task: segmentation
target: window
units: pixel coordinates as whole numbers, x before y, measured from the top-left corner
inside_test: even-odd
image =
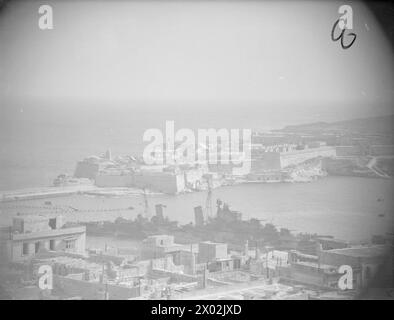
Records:
[[[49,220],[49,225],[51,228],[52,229],[56,229],[56,218],[52,218],[50,219]]]
[[[23,255],[28,255],[29,253],[29,244],[27,243],[23,243],[22,254]]]
[[[38,253],[40,248],[40,242],[36,242],[35,245],[35,253]]]
[[[51,251],[55,251],[55,240],[50,240],[49,244],[49,248]]]
[[[366,266],[365,275],[366,280],[370,280],[371,278],[371,270],[368,266],[367,268]]]
[[[75,247],[75,240],[68,240],[64,241],[66,242],[66,249],[74,249]]]

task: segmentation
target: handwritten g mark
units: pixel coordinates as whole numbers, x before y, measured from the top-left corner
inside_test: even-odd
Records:
[[[346,29],[352,29],[353,27],[353,13],[352,8],[348,5],[343,5],[339,8],[338,12],[343,14],[334,24],[331,33],[331,38],[333,42],[340,40],[341,42],[341,46],[343,49],[347,49],[351,47],[355,41],[357,37],[355,33],[351,32],[346,35],[345,33]],[[345,35],[347,36],[351,36],[352,38],[351,42],[349,44],[345,45],[344,41]],[[341,28],[342,30],[339,36],[335,37],[335,30],[338,25],[339,25],[340,30]]]

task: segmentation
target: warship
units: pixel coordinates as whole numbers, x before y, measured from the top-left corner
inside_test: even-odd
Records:
[[[243,220],[241,212],[230,209],[229,205],[217,198],[216,205],[216,213],[212,215],[208,206],[204,211],[201,205],[194,208],[195,222],[183,225],[179,225],[177,221],[173,221],[163,215],[163,209],[166,205],[158,204],[155,207],[156,214],[150,219],[140,214],[134,219],[117,218],[114,222],[89,222],[85,223],[88,236],[107,236],[132,239],[137,240],[142,240],[152,235],[168,234],[174,236],[176,242],[182,244],[189,244],[203,241],[226,242],[230,248],[238,249],[248,243],[253,246],[272,246],[293,249],[299,240],[288,229],[282,228],[278,230],[273,224],[269,223],[262,224],[263,220],[254,218],[247,220]]]

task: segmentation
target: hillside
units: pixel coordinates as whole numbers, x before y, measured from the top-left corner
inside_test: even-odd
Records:
[[[368,118],[355,119],[337,122],[328,123],[326,122],[319,122],[307,124],[286,126],[282,129],[277,131],[297,133],[318,133],[339,132],[347,132],[365,134],[377,134],[392,135],[394,127],[394,115],[390,115],[388,116],[384,116]]]

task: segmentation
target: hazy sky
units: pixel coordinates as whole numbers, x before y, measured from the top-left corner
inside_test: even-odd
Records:
[[[330,35],[332,25],[339,16],[338,8],[343,2],[304,1],[267,2],[215,1],[210,3],[202,1],[161,1],[157,2],[121,1],[83,1],[44,2],[54,7],[54,30],[42,30],[38,28],[38,8],[43,2],[27,1],[12,1],[0,16],[0,97],[10,100],[35,98],[54,99],[124,100],[128,101],[141,100],[167,101],[180,100],[196,101],[203,100],[222,102],[230,101],[279,102],[301,103],[305,102],[350,104],[357,103],[381,105],[385,108],[393,104],[393,54],[376,21],[359,2],[352,4],[354,16],[354,32],[358,35],[354,44],[349,50],[343,50],[338,42],[331,42]]]

